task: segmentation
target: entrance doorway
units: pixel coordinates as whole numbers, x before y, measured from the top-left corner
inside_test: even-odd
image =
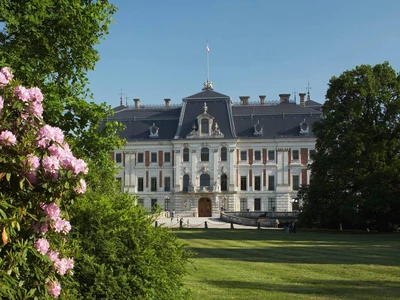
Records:
[[[198,216],[201,217],[211,217],[211,200],[208,198],[200,198],[198,204]]]

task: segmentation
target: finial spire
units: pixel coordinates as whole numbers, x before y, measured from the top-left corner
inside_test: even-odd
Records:
[[[119,92],[120,98],[120,105],[123,105],[123,97],[122,88],[120,94]]]
[[[310,91],[311,89],[310,84],[308,81],[308,85],[306,89],[307,89],[307,99],[308,101],[311,100],[310,95]]]
[[[207,70],[207,81],[203,83],[203,91],[208,90],[213,90],[213,84],[210,80],[209,71],[209,56],[210,50],[209,45],[207,40],[206,45],[206,52]]]

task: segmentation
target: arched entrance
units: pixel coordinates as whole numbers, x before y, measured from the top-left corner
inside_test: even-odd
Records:
[[[198,216],[201,217],[211,217],[212,212],[211,211],[211,200],[208,198],[200,198],[198,202]]]

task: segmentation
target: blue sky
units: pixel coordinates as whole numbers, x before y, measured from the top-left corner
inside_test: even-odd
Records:
[[[141,104],[164,104],[164,98],[171,98],[173,104],[181,103],[182,98],[200,92],[207,75],[206,60],[206,40],[210,43],[210,79],[214,84],[214,90],[230,96],[234,102],[238,102],[241,95],[250,96],[252,101],[258,101],[258,95],[267,95],[267,100],[277,100],[280,93],[306,92],[308,81],[311,87],[311,98],[320,103],[324,102],[328,82],[331,77],[361,64],[375,64],[389,61],[393,68],[400,72],[400,0],[373,1],[369,0],[283,0],[279,1],[259,0],[136,0],[110,1],[118,7],[118,11],[114,16],[115,22],[111,24],[109,36],[97,46],[101,58],[94,71],[89,72],[90,87],[97,103],[105,102],[112,106],[118,106],[120,89],[128,99],[128,104],[133,104],[133,98],[141,98]]]

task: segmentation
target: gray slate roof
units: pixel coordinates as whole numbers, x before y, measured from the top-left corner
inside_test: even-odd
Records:
[[[145,107],[137,108],[121,106],[116,107],[114,116],[109,116],[108,121],[117,120],[123,123],[127,128],[119,135],[129,141],[150,139],[149,129],[154,123],[159,129],[159,140],[186,139],[187,134],[191,132],[193,124],[197,122],[197,116],[203,113],[203,107],[206,102],[208,114],[214,116],[214,122],[217,122],[221,131],[224,135],[224,139],[241,138],[264,138],[269,139],[273,138],[308,137],[313,137],[311,128],[313,123],[321,119],[322,113],[314,107],[313,102],[310,107],[305,107],[292,103],[283,103],[272,105],[232,105],[230,97],[210,90],[206,90],[182,99],[182,107],[171,106]],[[300,125],[304,120],[310,127],[309,134],[305,135],[300,134]],[[254,136],[254,126],[258,121],[263,127],[263,136]]]

